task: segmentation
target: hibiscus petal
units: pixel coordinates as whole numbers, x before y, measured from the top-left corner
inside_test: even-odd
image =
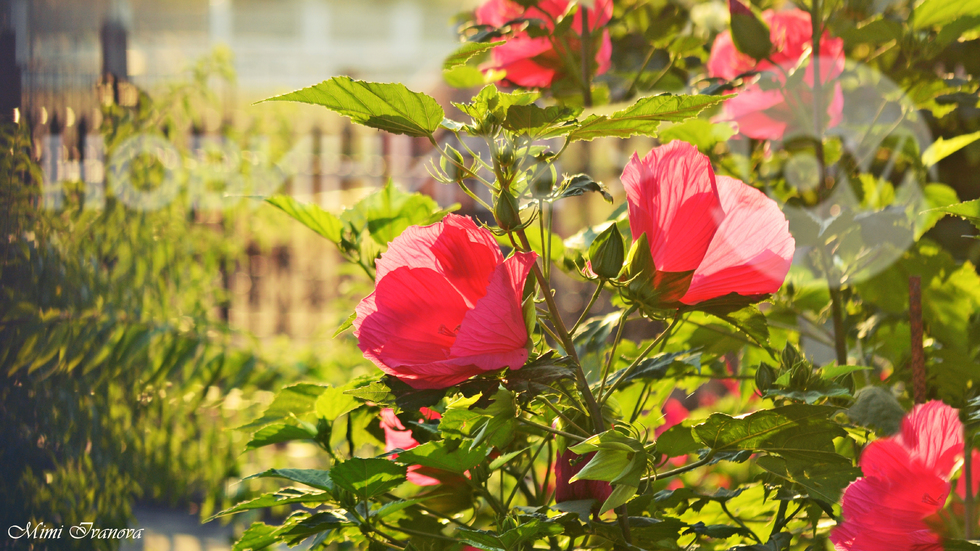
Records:
[[[655,266],[661,272],[681,272],[693,270],[700,264],[721,221],[723,213],[713,170],[708,159],[689,143],[678,140],[654,149],[641,161],[635,153],[625,168],[621,178],[627,194],[631,232],[634,238],[647,233]]]
[[[465,315],[455,342],[450,352],[453,359],[466,358],[484,370],[494,370],[507,366],[513,369],[520,369],[527,357],[525,346],[528,337],[521,308],[521,296],[527,276],[536,259],[536,253],[517,253],[500,265],[494,273],[485,296]]]
[[[450,214],[441,222],[426,226],[411,226],[391,242],[388,249],[376,263],[377,269],[376,281],[380,284],[391,271],[399,267],[426,268],[437,272],[452,285],[470,309],[485,293],[486,287],[495,268],[503,259],[499,247],[489,232],[480,228],[468,217]],[[482,246],[471,246],[475,243]]]
[[[935,400],[924,404],[917,405],[903,420],[901,433],[896,438],[909,450],[911,457],[926,466],[932,467],[938,475],[948,480],[951,473],[963,448],[963,431],[957,410],[939,401]]]
[[[686,304],[693,304],[734,292],[743,295],[771,294],[780,288],[790,267],[795,248],[795,241],[789,232],[788,222],[774,201],[760,191],[732,178],[718,176],[717,185],[725,216],[692,280],[691,285],[681,301]]]
[[[455,333],[468,310],[461,296],[440,274],[431,269],[402,267],[388,273],[384,279],[378,281],[375,292],[356,307],[357,316],[354,321],[355,335],[365,356],[383,369],[404,364],[413,364],[445,360],[455,339]]]

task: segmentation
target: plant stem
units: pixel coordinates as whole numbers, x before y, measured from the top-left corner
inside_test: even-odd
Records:
[[[964,470],[963,474],[965,486],[964,507],[964,538],[968,540],[972,539],[975,520],[974,513],[973,478],[974,474],[972,468],[973,464],[972,457],[972,437],[969,424],[964,424]]]
[[[909,315],[911,339],[911,364],[914,399],[915,403],[925,403],[927,396],[926,376],[924,363],[923,340],[923,326],[921,296],[921,278],[913,275],[909,280]]]
[[[632,540],[629,525],[628,508],[626,504],[616,508],[617,517],[623,537],[627,544],[632,544]]]
[[[554,405],[542,394],[536,397],[540,399],[564,421],[571,427],[573,427],[581,433],[587,437],[591,435],[588,432],[573,421],[569,418],[563,413]]]
[[[585,441],[586,438],[553,428],[519,417],[518,421],[524,424],[537,429],[579,442]]]
[[[609,388],[609,389],[602,397],[603,402],[608,398],[639,365],[654,348],[658,344],[669,334],[674,326],[680,319],[681,315],[678,311],[669,325],[653,342],[644,349],[624,371]]]
[[[510,509],[510,505],[512,502],[524,479],[533,466],[535,461],[542,451],[546,447],[546,443],[542,442],[538,449],[530,459],[528,465],[520,476],[521,477],[516,477],[515,487],[504,504],[505,509]],[[529,501],[528,505],[531,505],[530,498]]]
[[[714,458],[714,452],[712,451],[702,459],[688,465],[662,473],[655,474],[642,479],[641,482],[654,481],[679,475],[693,470],[709,463]]]
[[[832,310],[834,333],[835,348],[838,365],[843,366],[848,364],[847,337],[843,320],[843,300],[841,294],[841,289],[833,286],[833,282],[829,282],[829,291],[832,303]]]
[[[604,390],[611,367],[615,360],[615,355],[622,337],[622,335],[627,318],[638,308],[634,305],[623,313],[617,331],[616,335],[605,366],[603,371],[598,393],[600,397],[603,395]]]
[[[573,341],[564,325],[547,280],[542,273],[536,262],[532,266],[532,270],[538,281],[552,317],[552,321],[565,352],[572,360],[576,368],[576,373],[580,388],[588,406],[592,417],[594,433],[598,434],[604,430],[604,424],[599,406],[592,392],[580,363]],[[526,252],[532,250],[523,227],[516,232]]]
[[[740,519],[734,515],[728,510],[727,505],[725,501],[719,501],[720,506],[724,513],[728,516],[737,524],[743,529],[748,532],[751,537],[758,543],[761,544],[763,543],[759,536],[753,531]]]
[[[581,21],[582,25],[581,34],[581,57],[582,73],[583,95],[583,103],[585,107],[591,107],[593,102],[591,91],[591,78],[592,74],[591,65],[591,38],[588,19],[590,14],[584,5],[580,5],[579,10],[581,14]]]
[[[589,302],[576,322],[569,332],[574,335],[577,329],[586,318],[600,295],[606,280],[600,280]]]

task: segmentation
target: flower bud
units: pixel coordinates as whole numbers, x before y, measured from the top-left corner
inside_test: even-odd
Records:
[[[449,178],[455,182],[460,182],[466,177],[468,172],[465,168],[464,159],[460,152],[450,145],[448,143],[445,147],[445,152],[449,159],[444,156],[440,160],[440,166]]]
[[[497,224],[502,230],[511,231],[516,229],[521,226],[520,208],[518,200],[506,190],[502,190],[497,197],[494,207],[494,217]]]
[[[617,278],[622,269],[625,253],[623,239],[615,222],[614,222],[594,240],[589,249],[589,254],[592,271],[602,279],[612,279]]]
[[[536,198],[543,198],[549,195],[552,191],[557,180],[557,174],[553,165],[549,164],[539,164],[533,170],[530,181],[530,188],[532,196]]]
[[[755,377],[755,382],[759,391],[764,393],[769,390],[777,379],[776,373],[772,367],[765,363],[761,363],[756,372]]]
[[[770,30],[748,7],[739,0],[729,0],[731,34],[733,43],[739,51],[758,60],[766,59],[771,54],[773,46],[770,37]]]
[[[504,140],[502,144],[499,145],[495,158],[500,165],[504,167],[510,167],[515,162],[516,158],[513,147],[508,141]]]

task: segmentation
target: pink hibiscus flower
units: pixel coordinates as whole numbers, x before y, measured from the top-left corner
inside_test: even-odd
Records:
[[[689,412],[680,401],[674,398],[669,398],[663,406],[664,420],[664,424],[656,428],[654,432],[656,437],[658,437],[670,428],[682,422],[689,416]]]
[[[565,59],[569,54],[573,59],[581,54],[582,12],[581,6],[574,16],[572,28],[574,34],[565,41],[565,45],[556,41],[557,45],[548,37],[531,38],[526,31],[515,32],[508,38],[506,43],[493,49],[491,55],[491,61],[483,66],[482,70],[502,70],[506,72],[506,82],[525,88],[546,88],[566,74]],[[536,6],[526,9],[512,0],[488,0],[476,10],[476,23],[499,28],[519,19],[534,19],[550,31],[554,31],[554,22],[567,12],[570,2],[566,0],[541,0]],[[612,16],[613,5],[611,0],[596,0],[594,8],[585,10],[588,14],[588,24],[591,34],[608,23]],[[610,68],[611,43],[608,31],[602,30],[599,47],[595,48],[596,74],[602,74]],[[562,51],[565,46],[571,51]]]
[[[555,498],[556,503],[569,501],[594,499],[593,512],[597,511],[610,495],[612,491],[610,483],[605,481],[585,480],[579,480],[573,483],[568,482],[574,476],[592,459],[596,451],[580,456],[567,449],[558,456],[555,465],[556,493]]]
[[[681,304],[691,305],[732,293],[753,297],[775,292],[783,284],[795,250],[795,242],[788,229],[788,222],[774,201],[758,190],[730,177],[716,177],[708,159],[691,144],[679,140],[653,149],[642,161],[635,153],[625,168],[621,178],[627,193],[630,226],[634,241],[646,232],[654,265],[658,272],[694,272],[687,291],[680,299]]]
[[[375,291],[356,306],[355,333],[364,356],[385,372],[404,381],[415,389],[447,388],[478,374],[507,367],[518,370],[527,359],[526,343],[528,338],[521,307],[521,296],[526,278],[536,258],[535,253],[517,253],[505,260],[492,234],[465,217],[450,214],[441,222],[423,227],[411,227],[389,244],[389,248],[376,263],[377,271]]]
[[[381,411],[381,418],[380,425],[384,432],[385,438],[385,453],[398,449],[407,451],[418,446],[419,442],[414,439],[410,430],[407,430],[395,414],[393,409],[384,407]],[[407,480],[412,483],[421,486],[439,485],[442,481],[418,472],[421,468],[424,471],[429,470],[417,465],[408,467]],[[423,407],[420,411],[426,419],[441,419],[441,414],[428,408]],[[392,454],[391,459],[397,458],[397,454]]]
[[[963,447],[962,430],[956,410],[937,401],[916,406],[904,419],[901,434],[873,442],[864,451],[859,463],[864,475],[846,488],[842,500],[843,523],[833,530],[830,538],[838,551],[942,551],[941,538],[929,528],[924,519],[942,509],[950,491],[950,476]]]
[[[724,31],[715,38],[707,65],[709,76],[732,80],[750,71],[767,72],[781,84],[787,84],[783,71],[793,70],[812,47],[812,27],[809,13],[796,9],[779,12],[765,11],[761,17],[769,27],[773,50],[769,60],[758,61],[738,51],[734,44],[730,31]],[[812,125],[812,115],[800,117],[801,113],[812,113],[814,73],[813,64],[810,60],[802,85],[793,86],[791,90],[777,89],[763,90],[756,82],[744,87],[737,96],[726,101],[720,119],[737,122],[741,133],[750,138],[780,140],[790,126],[808,128]],[[843,40],[823,33],[820,47],[821,83],[829,83],[844,70]],[[840,85],[835,83],[831,99],[827,103],[828,127],[836,126],[842,119],[843,97]]]

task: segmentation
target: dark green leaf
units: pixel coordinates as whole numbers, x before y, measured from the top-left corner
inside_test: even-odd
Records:
[[[333,467],[330,472],[330,477],[337,486],[344,489],[358,497],[359,501],[364,501],[393,489],[405,481],[406,468],[390,460],[379,458],[351,458]]]
[[[444,111],[435,99],[427,95],[411,91],[402,84],[376,83],[353,80],[346,76],[337,76],[314,86],[267,99],[263,101],[292,101],[320,105],[349,118],[356,123],[397,134],[419,137],[431,137],[444,118]]]
[[[734,450],[746,450],[780,452],[803,451],[834,451],[833,439],[846,434],[841,427],[830,419],[836,412],[836,408],[824,406],[790,405],[767,410],[762,410],[741,418],[735,418],[719,413],[712,414],[704,423],[693,427],[695,437],[705,445],[717,451]]]
[[[614,200],[603,184],[595,181],[589,176],[585,174],[579,174],[573,176],[567,177],[562,183],[555,195],[555,199],[559,199],[582,195],[587,192],[595,192],[600,193],[605,201],[610,203]]]
[[[284,488],[279,491],[268,493],[248,501],[243,502],[222,511],[205,520],[205,524],[217,518],[248,510],[267,508],[283,505],[299,503],[323,503],[331,500],[330,494],[325,492],[311,492],[293,488]]]
[[[531,136],[536,136],[552,128],[560,123],[570,120],[577,116],[580,110],[562,105],[550,106],[543,108],[533,104],[526,105],[512,105],[507,109],[506,118],[503,123],[504,128],[519,133],[525,133]],[[549,136],[560,131],[562,127],[550,131]],[[569,129],[575,126],[568,126]]]

